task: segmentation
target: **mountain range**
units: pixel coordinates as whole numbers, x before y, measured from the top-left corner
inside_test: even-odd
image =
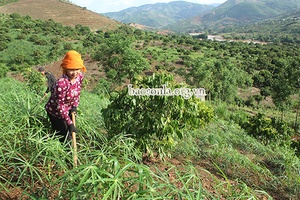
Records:
[[[166,3],[147,4],[137,7],[131,7],[127,9],[122,10],[118,12],[113,12],[103,13],[103,15],[123,23],[134,23],[156,28],[161,28],[168,25],[173,24],[186,19],[191,18],[213,9],[215,6],[210,5],[206,5],[181,1],[172,1],[174,2]]]
[[[189,3],[184,1],[176,1],[168,3],[147,4],[142,6],[129,8],[118,12],[107,13],[103,13],[103,15],[124,23],[136,23],[156,28],[167,29],[176,32],[194,32],[200,29],[206,28],[217,29],[225,26],[229,24],[245,24],[260,21],[277,17],[285,14],[294,13],[300,9],[300,0],[228,0],[222,4],[213,6],[214,5],[206,5],[193,3]]]
[[[240,25],[253,24],[260,21],[284,18],[291,16],[295,19],[300,19],[300,0],[228,0],[222,4],[212,4],[208,5],[192,3],[184,1],[175,1],[168,3],[164,3],[148,4],[137,7],[133,7],[117,12],[104,13],[100,14],[74,4],[70,1],[62,0],[6,0],[4,3],[0,1],[0,13],[6,14],[17,13],[24,16],[28,15],[33,18],[46,20],[51,19],[64,25],[73,27],[80,23],[83,26],[87,26],[92,30],[102,30],[104,31],[114,29],[125,23],[137,23],[141,28],[168,30],[179,33],[186,32],[201,32],[209,30],[221,30],[229,27],[233,25]]]

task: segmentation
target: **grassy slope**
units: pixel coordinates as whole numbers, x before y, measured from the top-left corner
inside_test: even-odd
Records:
[[[106,30],[115,29],[120,23],[103,16],[99,14],[78,6],[71,4],[62,2],[58,0],[46,0],[48,1],[40,0],[20,0],[16,2],[6,5],[0,7],[0,13],[9,14],[14,13],[18,13],[24,16],[28,15],[35,19],[42,19],[46,20],[51,19],[64,25],[73,27],[77,24],[81,24],[81,25],[90,27],[92,31],[93,30]]]
[[[0,6],[6,5],[17,1],[19,0],[1,0],[0,2]]]
[[[121,166],[126,163],[129,158],[131,164],[140,167],[149,167],[150,171],[145,175],[149,179],[151,173],[160,174],[161,180],[156,183],[158,187],[175,187],[177,192],[182,190],[182,185],[187,183],[185,178],[196,175],[194,182],[201,185],[201,194],[211,199],[218,198],[222,199],[233,198],[238,199],[251,198],[262,199],[268,196],[265,191],[275,199],[297,199],[299,195],[299,176],[298,172],[300,165],[299,159],[289,150],[282,147],[265,147],[252,138],[246,135],[240,127],[233,123],[222,120],[217,117],[206,129],[186,133],[185,139],[180,142],[172,153],[173,158],[163,161],[153,158],[148,159],[139,164],[142,160],[138,152],[130,147],[130,141],[115,140],[110,143],[106,141],[101,114],[101,109],[107,105],[108,101],[88,92],[83,91],[77,117],[79,157],[80,167],[75,171],[70,170],[62,158],[71,160],[72,156],[59,144],[55,138],[49,137],[49,124],[43,108],[45,102],[39,103],[40,98],[29,90],[25,84],[9,78],[1,78],[0,82],[2,86],[0,90],[1,98],[0,108],[1,118],[0,128],[4,134],[0,135],[1,157],[6,158],[0,162],[2,184],[6,178],[11,185],[7,185],[0,190],[0,197],[8,193],[2,189],[11,189],[10,194],[12,196],[17,187],[18,192],[28,192],[41,187],[40,179],[55,188],[60,183],[65,184],[62,179],[78,173],[86,173],[87,167],[94,165],[102,169],[105,163],[112,159]],[[58,191],[52,188],[48,188],[49,195],[56,196]],[[199,190],[195,190],[187,200],[194,199]],[[19,170],[12,174],[8,173],[14,167]],[[24,170],[26,165],[30,166],[24,174],[18,174]],[[50,170],[53,175],[51,180],[47,174]],[[92,174],[87,174],[88,180],[93,179]],[[127,184],[123,176],[121,176],[122,184]],[[66,187],[80,187],[69,183]],[[189,184],[185,186],[194,189],[196,187]],[[35,187],[30,186],[35,180]],[[91,186],[82,190],[86,192]],[[15,176],[21,178],[16,181]],[[24,163],[27,158],[31,158]],[[34,178],[29,178],[33,174]],[[37,195],[42,195],[37,191]]]
[[[165,162],[156,159],[144,160],[144,164],[150,167],[153,171],[158,168],[168,181],[180,188],[183,186],[180,178],[190,175],[193,167],[197,169],[199,177],[198,181],[203,187],[203,194],[221,199],[231,198],[240,199],[243,194],[246,198],[255,197],[262,200],[263,190],[268,192],[275,199],[297,199],[299,195],[299,159],[293,156],[292,152],[280,147],[265,147],[246,135],[236,124],[217,119],[204,130],[199,130],[192,133],[187,133],[187,138],[181,142],[173,153],[174,158]],[[29,175],[24,167],[27,163],[31,168],[27,170],[37,169],[41,179],[55,187],[60,187],[53,180],[58,177],[53,176],[50,181],[47,172],[51,171],[55,175],[68,176],[74,172],[67,169],[65,163],[60,163],[61,158],[72,157],[52,138],[42,137],[48,134],[49,125],[43,109],[43,104],[39,104],[33,111],[31,109],[39,103],[39,97],[30,92],[24,85],[11,79],[0,79],[0,85],[2,85],[0,92],[1,98],[0,110],[1,120],[0,128],[4,134],[0,136],[1,146],[0,157],[7,158],[0,161],[1,172],[0,176],[2,189],[11,187],[2,185],[6,176],[14,169],[20,169],[27,173],[21,174],[16,173],[9,177],[13,190],[19,187],[18,192],[28,191],[32,189],[37,190],[43,185],[37,180],[38,187],[30,187],[30,183],[26,182]],[[110,153],[116,151],[115,157],[120,162],[124,162],[125,158],[117,153],[125,151],[126,146],[122,146],[122,151],[116,150],[116,143],[111,144],[107,143],[107,147],[114,150],[99,152],[98,150],[105,146],[105,141],[102,124],[100,109],[106,105],[108,101],[84,91],[79,109],[78,125],[80,133],[78,135],[80,162],[85,165],[94,165],[95,159],[90,155],[99,153],[98,157],[110,158]],[[27,162],[21,162],[20,154],[27,158]],[[49,187],[48,192],[54,195],[55,191]],[[21,184],[17,181],[18,177],[25,180]],[[55,163],[52,169],[46,169],[49,165]],[[99,167],[106,168],[100,163],[96,163]],[[0,195],[5,194],[4,190],[0,190]],[[50,154],[52,158],[46,157]],[[175,169],[175,174],[171,169]],[[131,144],[127,141],[126,145]],[[39,155],[41,151],[43,156]],[[132,155],[127,157],[132,158]]]

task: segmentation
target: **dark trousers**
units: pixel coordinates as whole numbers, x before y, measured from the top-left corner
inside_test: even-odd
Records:
[[[66,122],[62,119],[57,118],[52,115],[51,114],[47,112],[47,114],[50,120],[52,128],[56,135],[60,137],[59,138],[60,142],[64,142],[72,140],[68,130],[68,126]]]

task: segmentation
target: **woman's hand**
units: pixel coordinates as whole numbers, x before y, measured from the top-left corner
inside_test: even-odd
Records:
[[[70,124],[68,128],[69,128],[69,133],[77,132],[76,128],[75,128],[74,124]]]
[[[70,110],[69,112],[70,116],[72,113],[76,114],[77,112],[77,107],[73,106]]]

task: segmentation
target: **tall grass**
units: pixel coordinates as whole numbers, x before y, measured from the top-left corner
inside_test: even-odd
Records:
[[[291,150],[280,147],[273,147],[263,146],[254,139],[246,135],[241,128],[232,122],[217,120],[204,129],[191,132],[182,141],[171,153],[174,158],[178,159],[179,163],[169,160],[161,161],[151,157],[149,162],[145,162],[143,153],[134,147],[135,141],[124,135],[119,135],[109,140],[107,139],[100,110],[107,106],[109,101],[87,92],[83,90],[76,120],[78,148],[78,167],[73,167],[73,151],[70,143],[62,144],[52,133],[44,108],[45,101],[39,103],[40,97],[31,92],[26,86],[12,79],[0,79],[0,111],[0,171],[0,198],[8,197],[16,190],[20,193],[18,198],[42,199],[187,199],[191,200],[200,199],[258,199],[267,198],[272,199],[272,195],[277,195],[276,190],[280,190],[281,197],[295,199],[299,196],[299,160]]]
[[[198,130],[191,133],[188,139],[183,142],[176,151],[176,155],[194,155],[191,162],[196,163],[203,163],[213,171],[215,171],[226,180],[234,180],[240,186],[247,186],[247,190],[250,190],[252,195],[258,197],[261,191],[268,191],[270,195],[277,193],[281,194],[285,198],[297,199],[300,195],[299,191],[300,185],[299,177],[300,162],[294,151],[288,147],[272,145],[266,146],[249,136],[236,124],[219,119],[203,130]],[[230,187],[236,188],[235,185],[230,184]],[[242,194],[241,190],[238,195]],[[194,148],[189,148],[190,145]],[[207,162],[208,159],[212,162]],[[229,192],[227,194],[233,195]]]

